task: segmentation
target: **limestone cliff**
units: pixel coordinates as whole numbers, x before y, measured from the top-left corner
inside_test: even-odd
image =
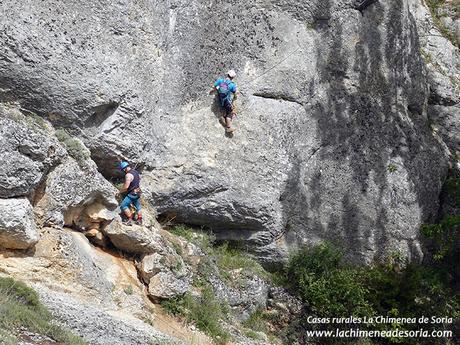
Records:
[[[342,245],[350,262],[370,263],[397,251],[409,261],[420,261],[424,255],[419,236],[420,225],[437,219],[440,208],[439,196],[449,168],[458,169],[459,145],[460,60],[458,46],[446,39],[423,0],[385,0],[373,1],[336,0],[288,1],[284,0],[226,1],[214,0],[22,1],[0,1],[0,141],[3,151],[0,168],[0,245],[10,250],[31,248],[0,268],[5,273],[21,277],[20,264],[31,260],[38,270],[55,270],[54,250],[43,244],[55,236],[65,248],[86,247],[70,251],[80,260],[100,260],[98,251],[92,245],[105,246],[107,242],[139,261],[128,264],[143,296],[143,284],[153,294],[165,299],[188,290],[192,268],[183,263],[171,243],[163,239],[156,217],[203,228],[214,233],[218,239],[238,242],[268,268],[281,263],[300,246],[327,240]],[[126,159],[141,170],[145,204],[149,207],[150,222],[143,231],[131,233],[117,223],[114,181],[120,177],[115,164]],[[239,89],[235,135],[227,137],[219,121],[219,106],[209,93],[211,82],[231,68],[236,69]],[[86,278],[71,272],[72,279],[79,279],[79,288],[97,291],[97,296],[107,294],[113,282],[96,268]],[[93,245],[78,234],[69,234],[70,229],[91,233]],[[73,328],[83,328],[68,315],[61,315]],[[146,325],[145,336],[164,338]],[[107,344],[111,339],[96,342],[94,334],[86,336],[89,342]],[[156,286],[164,283],[174,291],[157,291]],[[42,294],[52,301],[47,283]],[[160,257],[168,257],[169,265],[159,264]],[[173,270],[179,261],[185,270]],[[99,267],[114,269],[108,262]],[[26,275],[26,280],[41,281]]]

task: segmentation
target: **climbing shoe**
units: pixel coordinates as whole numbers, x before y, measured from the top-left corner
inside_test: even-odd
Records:
[[[123,225],[128,226],[132,226],[132,220],[130,219],[126,219],[128,220],[123,220],[122,223]]]
[[[228,133],[232,133],[236,130],[234,128],[230,127],[226,127],[226,132]]]
[[[136,225],[142,226],[143,222],[142,223],[142,218],[138,218],[135,222]]]

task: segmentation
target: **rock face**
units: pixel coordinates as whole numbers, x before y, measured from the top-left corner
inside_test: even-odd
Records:
[[[1,3],[0,100],[19,102],[23,108],[45,117],[56,127],[65,127],[84,141],[99,169],[107,177],[112,177],[116,158],[128,159],[143,170],[143,186],[146,198],[163,214],[180,221],[210,227],[220,239],[243,240],[252,251],[268,264],[285,260],[289,251],[302,244],[328,240],[341,242],[352,261],[367,262],[396,250],[414,261],[422,256],[418,239],[419,225],[437,215],[439,193],[446,173],[447,161],[441,144],[435,139],[427,121],[429,93],[428,78],[420,52],[418,32],[420,28],[415,15],[423,5],[407,0],[377,1],[358,12],[354,0],[319,0],[297,3],[281,0],[248,2],[158,1],[141,2],[79,1],[63,5],[55,0],[17,2],[8,0]],[[213,98],[208,95],[210,82],[229,68],[237,69],[239,89],[237,131],[232,138],[226,137],[217,119],[219,112]],[[440,80],[438,89],[442,91],[444,81]]]
[[[148,287],[148,292],[149,296],[155,299],[164,299],[182,295],[187,292],[190,286],[191,276],[191,271],[182,258],[173,248],[171,244],[163,237],[158,236],[157,238],[155,251],[149,255],[145,255],[139,263],[137,268],[142,279]]]
[[[113,212],[118,204],[114,197],[117,191],[108,181],[104,179],[97,170],[95,164],[88,160],[87,165],[83,170],[74,159],[69,157],[67,160],[57,167],[48,175],[43,193],[36,206],[36,211],[40,216],[44,225],[56,225],[61,227],[65,225],[79,229],[85,229],[98,228],[100,223],[113,219],[117,215]]]
[[[242,279],[234,276],[235,281],[239,281],[238,288],[227,283],[226,285],[221,279],[214,275],[209,279],[216,297],[221,301],[226,301],[235,315],[240,320],[244,320],[248,319],[250,315],[260,309],[264,309],[267,307],[267,303],[269,288],[267,283],[259,277],[255,276],[250,279]]]
[[[427,8],[421,5],[421,0],[416,0],[411,4],[420,38],[420,42],[428,73],[428,81],[430,89],[430,93],[428,111],[429,118],[436,130],[444,141],[449,149],[451,154],[458,157],[460,153],[459,137],[460,119],[460,67],[459,63],[460,59],[460,51],[448,38],[444,37],[442,33],[433,20]]]
[[[57,140],[52,136],[52,132],[38,119],[30,116],[24,115],[17,106],[0,104],[0,145],[2,148],[2,157],[0,167],[0,197],[5,198],[27,196],[33,195],[32,194],[49,170],[54,166],[65,156],[65,152]]]
[[[57,319],[63,324],[85,339],[88,343],[96,345],[138,345],[151,344],[155,345],[166,344],[172,344],[179,345],[185,343],[160,333],[151,326],[139,320],[135,319],[122,318],[121,315],[111,314],[98,309],[90,304],[85,304],[65,294],[55,292],[39,287],[39,291],[42,302],[46,305],[53,315]]]
[[[452,106],[448,106],[438,105],[434,104],[429,107],[430,113],[430,119],[433,121],[435,128],[439,133],[443,140],[454,155],[460,154],[460,103],[456,103],[458,104]]]
[[[26,249],[34,245],[39,239],[39,235],[35,224],[33,210],[29,201],[24,198],[19,199],[0,199],[0,247],[15,249]]]
[[[155,229],[136,225],[128,226],[123,225],[120,220],[113,221],[103,229],[103,233],[108,236],[113,245],[119,249],[128,253],[137,254],[146,254],[154,252],[159,246],[158,242],[162,240]]]

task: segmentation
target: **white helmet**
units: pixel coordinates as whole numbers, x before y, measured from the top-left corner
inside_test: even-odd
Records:
[[[234,78],[236,76],[236,72],[233,70],[229,70],[227,73],[227,74],[230,78]]]

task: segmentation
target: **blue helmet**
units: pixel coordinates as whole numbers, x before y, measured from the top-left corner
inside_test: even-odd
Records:
[[[129,166],[129,163],[125,161],[122,161],[119,165],[119,169],[122,170]]]

